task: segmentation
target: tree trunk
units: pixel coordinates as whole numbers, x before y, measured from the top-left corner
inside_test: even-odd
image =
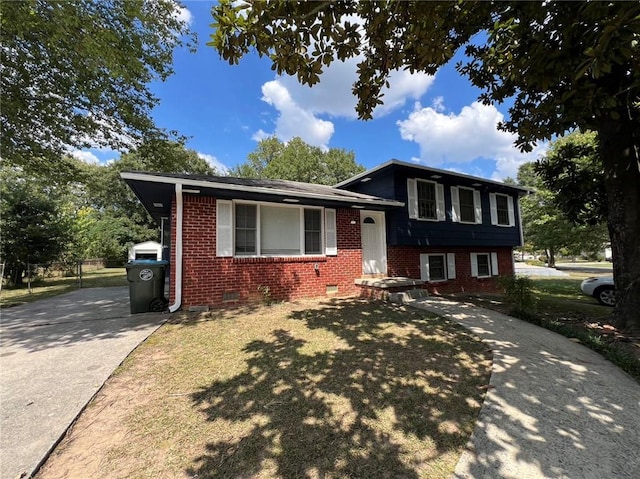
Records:
[[[21,266],[15,266],[10,272],[10,284],[15,287],[19,287],[23,285],[23,279],[25,268]]]
[[[640,148],[637,123],[633,117],[625,116],[619,121],[610,120],[602,122],[598,131],[608,199],[608,225],[611,241],[614,277],[617,299],[613,314],[616,325],[626,329],[636,336],[640,336],[640,159],[638,153]]]
[[[548,248],[547,253],[547,264],[549,268],[554,268],[555,266],[555,248],[552,246]]]

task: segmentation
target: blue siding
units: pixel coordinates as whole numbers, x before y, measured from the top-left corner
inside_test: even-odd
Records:
[[[386,211],[387,239],[388,246],[448,246],[469,247],[476,246],[490,247],[495,246],[512,247],[520,244],[518,200],[518,190],[509,187],[485,182],[481,178],[473,179],[448,176],[439,173],[442,178],[432,178],[427,171],[396,165],[392,165],[370,175],[370,181],[359,182],[346,186],[349,190],[405,202],[404,208],[394,208]],[[434,181],[444,185],[446,221],[434,221],[409,219],[407,184],[409,177]],[[468,224],[453,222],[451,216],[452,209],[451,186],[465,186],[481,191],[482,224]],[[491,224],[489,193],[507,194],[513,198],[515,221],[515,227],[496,226]],[[472,186],[477,182],[481,186]]]

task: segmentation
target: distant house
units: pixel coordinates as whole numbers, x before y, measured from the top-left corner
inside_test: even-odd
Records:
[[[215,306],[226,303],[258,299],[267,291],[271,298],[288,300],[311,296],[372,294],[389,288],[420,287],[433,293],[464,291],[495,290],[495,276],[513,273],[513,248],[522,244],[518,199],[527,191],[510,185],[393,160],[354,177],[334,187],[276,180],[133,172],[122,172],[122,177],[158,223],[167,217],[165,238],[170,238],[171,309],[199,305]]]
[[[128,251],[128,259],[129,261],[145,259],[160,260],[162,259],[162,246],[160,243],[152,241],[149,241],[140,243],[131,246]]]

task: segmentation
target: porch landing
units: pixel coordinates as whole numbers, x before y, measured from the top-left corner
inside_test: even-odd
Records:
[[[359,278],[354,281],[355,285],[360,287],[360,296],[399,303],[406,303],[416,299],[428,296],[428,292],[425,286],[425,282],[421,280],[403,277],[381,277],[379,278]]]
[[[403,277],[382,277],[380,278],[357,278],[354,282],[357,286],[381,289],[403,288],[423,286],[425,282],[421,280]]]

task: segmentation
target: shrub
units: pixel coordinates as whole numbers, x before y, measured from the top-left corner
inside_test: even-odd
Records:
[[[273,299],[272,299],[270,287],[265,285],[261,285],[257,287],[258,291],[262,296],[264,303],[268,306],[272,304],[273,303]]]
[[[499,277],[499,284],[504,290],[504,297],[505,301],[512,306],[514,312],[519,313],[519,315],[526,314],[530,314],[535,307],[535,298],[532,290],[533,286],[531,279],[525,276],[508,275]]]

